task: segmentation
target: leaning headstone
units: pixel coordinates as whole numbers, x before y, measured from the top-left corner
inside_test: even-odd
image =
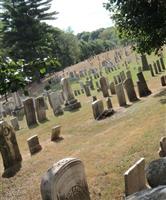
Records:
[[[156,62],[158,69],[159,72],[163,72],[162,71],[160,64],[160,61],[158,59]]]
[[[142,158],[140,160],[136,162],[133,166],[126,171],[124,175],[125,187],[125,195],[128,196],[144,189],[148,187],[146,187],[145,168],[145,160],[146,159]]]
[[[15,131],[19,130],[19,124],[17,118],[16,117],[10,120],[11,122],[11,124]]]
[[[28,127],[32,126],[37,124],[35,110],[34,105],[33,98],[29,98],[23,101],[24,106],[24,110],[25,114]]]
[[[97,100],[93,102],[92,103],[92,107],[94,119],[98,119],[102,114],[104,112],[104,108],[103,101],[101,100]]]
[[[162,157],[166,157],[166,137],[162,137],[160,140],[160,145],[159,156]]]
[[[166,157],[161,158],[156,160],[152,160],[154,161],[150,162],[146,169],[146,176],[148,184],[153,188],[161,185],[166,185]]]
[[[45,174],[42,178],[40,189],[41,187],[41,192],[42,200],[90,200],[90,196],[88,187],[85,173],[84,166],[81,160],[74,158],[68,158],[61,160],[53,165]]]
[[[61,83],[64,94],[66,102],[65,103],[65,110],[69,110],[69,111],[73,110],[78,109],[81,107],[81,103],[74,98],[74,95],[70,84],[68,78],[62,78],[61,81]]]
[[[106,78],[105,77],[101,77],[100,80],[100,84],[103,95],[103,97],[109,97],[108,87]]]
[[[161,84],[162,86],[166,86],[166,76],[161,76]]]
[[[119,106],[126,106],[126,100],[124,91],[122,83],[121,83],[117,85],[116,84],[115,88],[118,100],[119,104]]]
[[[3,121],[1,121],[0,124],[0,150],[2,157],[4,168],[4,172],[2,176],[4,177],[8,177],[12,176],[20,169],[21,165],[22,158],[17,142],[14,130],[7,122]]]
[[[53,92],[49,94],[52,107],[53,111],[55,116],[58,116],[63,114],[63,110],[61,104],[58,94],[58,92]]]
[[[40,96],[35,99],[35,104],[37,116],[37,118],[39,122],[43,122],[47,120],[46,113],[46,106],[45,101],[43,96]]]
[[[137,73],[137,76],[139,81],[137,83],[139,95],[140,97],[144,97],[150,95],[152,93],[149,89],[148,87],[145,79],[142,72],[138,72],[140,73]]]
[[[114,82],[111,82],[110,85],[110,90],[112,95],[115,95],[116,93],[115,88],[115,86]]]
[[[160,61],[162,69],[165,70],[166,69],[165,66],[164,61],[162,57],[160,57]]]
[[[130,102],[133,102],[138,100],[134,87],[132,79],[126,79],[123,84],[127,94],[128,98]]]
[[[59,125],[57,126],[55,126],[52,128],[51,141],[57,141],[55,140],[59,139],[61,128],[61,126]]]
[[[39,142],[38,136],[36,135],[33,136],[29,138],[28,139],[27,141],[30,152],[31,156],[32,155],[40,151],[42,148]]]
[[[155,76],[152,65],[150,64],[149,63],[149,67],[151,74],[151,76],[154,77]]]

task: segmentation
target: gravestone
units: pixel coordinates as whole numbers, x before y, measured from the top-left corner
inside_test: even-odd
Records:
[[[122,72],[121,70],[120,75],[122,82],[124,82],[126,78],[125,72],[123,70]]]
[[[122,83],[122,80],[120,75],[119,74],[117,75],[118,83]]]
[[[166,76],[161,76],[161,84],[162,86],[166,86]]]
[[[19,130],[19,124],[17,118],[16,117],[10,120],[11,122],[11,124],[15,131]]]
[[[102,114],[104,112],[104,108],[103,101],[101,100],[97,100],[93,102],[92,103],[92,107],[94,119],[98,119]]]
[[[159,74],[157,66],[155,62],[153,62],[153,66],[154,68],[155,74]]]
[[[35,125],[37,125],[35,110],[34,105],[33,98],[29,98],[23,101],[24,106],[24,110],[25,114],[28,127]]]
[[[116,86],[118,84],[118,80],[117,80],[116,76],[113,76],[114,82]]]
[[[91,93],[89,88],[88,85],[85,84],[84,86],[84,90],[87,97],[91,96]]]
[[[166,157],[166,137],[162,137],[160,140],[160,144],[159,155],[161,157]]]
[[[109,96],[108,99],[106,101],[107,107],[108,109],[112,109],[113,108],[111,98]]]
[[[90,196],[88,187],[85,173],[84,166],[81,160],[74,158],[66,158],[62,160],[61,160],[53,165],[44,175],[43,177],[42,177],[40,189],[41,187],[41,192],[42,200],[90,200]]]
[[[37,135],[35,135],[27,139],[28,146],[30,151],[31,156],[32,155],[38,152],[42,149],[41,145],[39,144],[39,140]]]
[[[52,107],[55,117],[56,116],[62,115],[64,113],[62,108],[60,100],[58,94],[58,92],[53,92],[49,94]]]
[[[110,90],[112,95],[115,95],[116,93],[115,88],[115,86],[114,82],[111,82],[110,85]]]
[[[22,107],[23,105],[20,97],[18,93],[19,92],[15,92],[11,94],[13,95],[12,96],[15,104],[15,108],[17,109]]]
[[[165,66],[164,61],[162,57],[160,57],[160,61],[162,69],[165,70],[166,69]]]
[[[59,125],[57,126],[55,126],[52,128],[51,141],[57,141],[55,140],[59,139],[61,128],[61,126]]]
[[[74,95],[77,96],[78,96],[77,91],[78,90],[74,90]]]
[[[149,89],[147,85],[146,81],[142,72],[137,73],[137,76],[139,81],[137,83],[139,95],[141,97],[145,97],[151,94],[152,93]]]
[[[142,67],[143,71],[149,70],[149,67],[146,55],[144,54],[142,54],[141,57]]]
[[[40,96],[35,99],[35,104],[37,116],[37,118],[39,122],[43,122],[47,120],[46,113],[46,106],[45,101],[43,96]]]
[[[116,84],[115,88],[118,100],[119,106],[126,106],[126,100],[124,91],[122,83],[121,83],[117,85]]]
[[[127,94],[128,98],[130,102],[133,102],[138,100],[134,87],[132,79],[126,79],[123,84]]]
[[[163,72],[162,71],[160,64],[160,61],[158,59],[156,62],[158,69],[159,72]]]
[[[95,83],[96,84],[96,88],[100,88],[99,83],[97,80]]]
[[[130,79],[132,79],[132,75],[130,70],[129,69],[126,73],[126,77]]]
[[[22,156],[21,156],[14,130],[8,123],[4,121],[0,121],[0,150],[2,157],[4,168],[4,172],[2,176],[5,177],[10,177],[14,175],[21,167]]]
[[[149,63],[149,67],[151,74],[151,76],[154,77],[155,76],[152,65],[150,64]]]
[[[102,94],[103,92],[103,97],[109,97],[108,89],[107,80],[105,77],[101,77],[100,79],[100,83]]]
[[[145,160],[146,159],[142,158],[138,161],[131,167],[126,171],[124,175],[125,187],[125,194],[126,196],[130,195],[147,188],[146,186],[145,169]]]
[[[68,78],[62,78],[61,81],[61,83],[64,94],[66,102],[65,103],[65,110],[69,110],[69,111],[73,110],[78,109],[81,107],[81,103],[77,101],[78,100],[74,98],[74,95],[70,84]]]

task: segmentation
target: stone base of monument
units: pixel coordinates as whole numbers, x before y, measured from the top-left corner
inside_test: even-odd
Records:
[[[77,99],[73,99],[70,101],[66,102],[64,110],[66,111],[70,111],[75,110],[81,108],[81,104]]]
[[[112,108],[111,109],[105,110],[103,111],[105,112],[101,112],[103,113],[99,115],[96,119],[97,120],[102,120],[113,115],[115,112]]]
[[[5,169],[5,170],[2,175],[3,178],[9,178],[13,176],[20,170],[21,166],[21,160],[20,163],[18,163],[9,168]]]

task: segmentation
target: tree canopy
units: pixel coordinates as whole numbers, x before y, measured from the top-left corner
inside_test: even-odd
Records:
[[[134,47],[138,52],[143,53],[150,53],[155,50],[158,51],[166,42],[166,1],[164,0],[110,0],[104,5],[111,13],[112,18],[115,22],[120,32],[121,36],[133,41]]]

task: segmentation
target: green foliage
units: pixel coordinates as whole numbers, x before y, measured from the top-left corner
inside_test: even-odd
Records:
[[[134,49],[141,53],[150,53],[155,50],[158,51],[166,42],[166,25],[165,27],[166,19],[166,14],[165,16],[166,8],[166,0],[130,0],[109,0],[107,4],[105,4],[106,9],[112,13],[112,17],[115,21],[116,25],[120,31],[121,37],[127,38],[132,41],[133,41],[134,45]]]

